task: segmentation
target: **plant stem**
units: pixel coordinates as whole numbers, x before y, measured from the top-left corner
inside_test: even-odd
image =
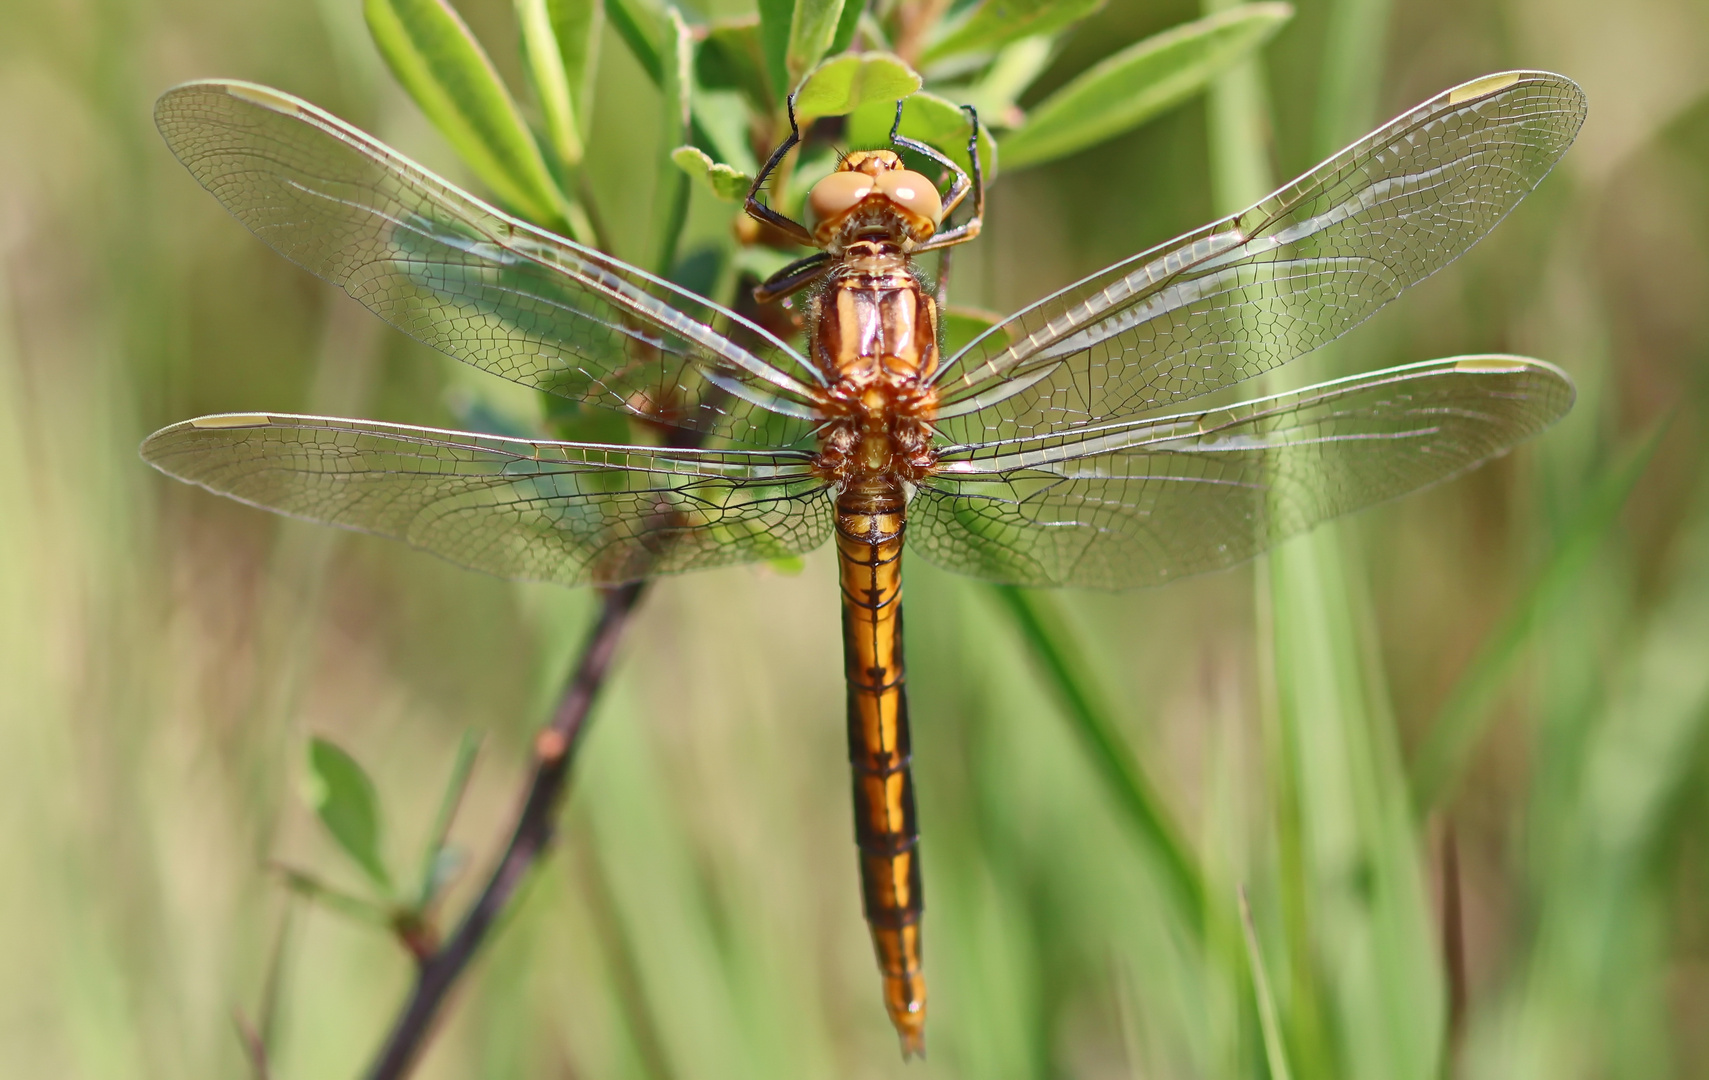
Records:
[[[382,1051],[367,1075],[370,1080],[401,1080],[412,1068],[448,993],[481,946],[486,935],[553,837],[557,808],[566,785],[568,771],[586,729],[586,719],[608,673],[618,643],[645,588],[644,581],[611,589],[603,593],[603,606],[552,719],[535,740],[535,762],[519,817],[506,849],[481,894],[444,945],[421,962],[412,994],[394,1023]]]

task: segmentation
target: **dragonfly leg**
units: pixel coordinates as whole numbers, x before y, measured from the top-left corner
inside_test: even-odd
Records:
[[[946,248],[972,240],[980,234],[984,209],[984,189],[982,164],[978,144],[979,124],[976,111],[972,105],[963,105],[962,109],[968,116],[972,130],[969,138],[968,151],[972,169],[971,179],[960,168],[936,151],[910,140],[902,144],[911,149],[923,149],[937,160],[949,166],[958,176],[945,203],[943,215],[946,219],[961,203],[971,191],[974,203],[973,216],[956,228],[941,233],[912,250],[914,254]],[[897,124],[901,120],[899,110]]]
[[[746,213],[757,220],[776,227],[804,246],[813,247],[817,245],[810,231],[802,224],[760,202],[758,195],[766,182],[781,163],[786,153],[800,142],[800,134],[794,110],[795,95],[791,94],[786,103],[791,134],[774,151],[751,185],[744,206]]]
[[[783,267],[754,289],[754,298],[757,303],[763,304],[782,299],[813,283],[824,272],[831,257],[828,253],[821,251]]]

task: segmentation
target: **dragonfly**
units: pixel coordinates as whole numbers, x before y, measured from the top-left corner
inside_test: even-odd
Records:
[[[1224,391],[1335,339],[1470,248],[1539,184],[1576,137],[1587,108],[1581,88],[1560,74],[1513,70],[1458,85],[1405,112],[1252,206],[1092,274],[995,323],[944,357],[939,299],[914,259],[976,238],[985,213],[977,118],[969,109],[971,170],[892,128],[889,147],[852,152],[810,190],[804,223],[760,202],[762,187],[800,137],[796,124],[755,179],[744,209],[813,252],[758,286],[756,300],[801,294],[802,343],[668,280],[501,212],[314,105],[252,82],[200,81],[172,88],[157,101],[156,124],[183,165],[237,218],[281,254],[342,289],[399,330],[479,369],[563,398],[612,410],[665,437],[623,445],[513,437],[335,417],[253,412],[199,416],[148,436],[141,456],[166,474],[260,508],[397,539],[479,572],[577,586],[610,586],[659,575],[801,555],[834,538],[840,578],[854,819],[863,898],[888,1012],[907,1056],[924,1050],[923,892],[904,676],[901,560],[904,549],[949,570],[1012,586],[1128,589],[1231,566],[1321,522],[1461,474],[1541,432],[1570,409],[1575,388],[1557,366],[1524,357],[1485,354],[1424,361],[1227,404]]]

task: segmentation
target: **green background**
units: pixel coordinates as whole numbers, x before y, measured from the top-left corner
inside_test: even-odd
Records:
[[[1457,82],[1509,66],[1556,69],[1583,83],[1591,116],[1564,164],[1487,242],[1304,368],[1314,378],[1463,352],[1514,351],[1556,361],[1579,382],[1577,409],[1545,437],[1469,477],[1330,527],[1352,583],[1371,704],[1357,728],[1277,724],[1267,687],[1313,677],[1255,631],[1255,606],[1295,603],[1249,567],[1139,594],[1063,594],[1068,623],[1131,751],[1184,828],[1218,912],[1247,885],[1295,1076],[1431,1076],[1444,1021],[1440,931],[1443,838],[1458,838],[1468,999],[1453,1058],[1460,1075],[1492,1078],[1709,1076],[1709,487],[1709,9],[1690,0],[1395,2],[1364,53],[1371,101],[1325,91],[1370,5],[1306,2],[1263,54],[1276,177],[1295,175],[1340,142],[1337,115],[1363,115],[1359,131]],[[377,59],[355,2],[89,2],[0,8],[0,1027],[6,1075],[105,1078],[243,1075],[232,1015],[272,1011],[275,1077],[356,1075],[409,984],[410,960],[384,933],[288,896],[274,863],[364,889],[300,796],[309,734],[335,739],[374,775],[394,869],[418,852],[464,731],[487,737],[454,838],[475,860],[447,902],[458,910],[509,824],[531,743],[595,604],[589,595],[483,579],[391,543],[278,519],[164,480],[134,454],[149,430],[198,413],[266,408],[452,426],[470,398],[511,392],[411,342],[254,241],[176,164],[149,121],[159,91],[194,76],[251,78],[311,99],[463,182],[471,182]],[[903,1075],[859,911],[846,776],[834,566],[822,550],[797,574],[746,567],[662,582],[645,601],[576,769],[560,842],[453,1000],[422,1077],[867,1077]],[[1266,1075],[1238,921],[1182,927],[1150,849],[1138,842],[990,590],[911,560],[907,579],[909,655],[926,877],[931,1059],[909,1076],[1139,1078]],[[996,185],[983,238],[957,256],[956,299],[1004,311],[1222,212],[1212,171],[1216,110],[1198,98],[1135,133]],[[1544,618],[1523,622],[1466,767],[1429,814],[1372,821],[1410,802],[1404,779],[1456,685],[1581,519],[1597,485],[1661,421],[1669,424],[1612,529],[1557,575]],[[660,96],[608,29],[586,168],[621,255],[646,260]],[[1117,47],[1201,14],[1194,5],[1115,1],[1072,34],[1026,105]],[[510,5],[474,0],[459,6],[514,86],[523,85]],[[689,242],[722,238],[732,208],[696,193]]]

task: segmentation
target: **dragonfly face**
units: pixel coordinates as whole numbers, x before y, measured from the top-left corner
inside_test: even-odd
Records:
[[[1131,588],[1229,566],[1319,522],[1459,474],[1541,431],[1571,408],[1572,383],[1546,362],[1498,355],[1431,360],[1229,405],[1196,401],[1335,339],[1473,245],[1541,181],[1578,133],[1586,102],[1573,81],[1545,72],[1508,72],[1455,87],[1403,114],[1250,208],[1100,271],[999,322],[954,355],[940,358],[936,303],[911,266],[913,256],[974,238],[984,217],[978,154],[970,177],[926,144],[891,136],[953,177],[943,196],[886,149],[855,156],[812,192],[812,229],[748,198],[747,211],[817,251],[759,288],[762,300],[809,288],[806,352],[720,304],[502,213],[310,104],[253,83],[199,81],[170,90],[156,105],[157,125],[182,162],[229,210],[283,255],[335,283],[399,329],[474,366],[537,389],[678,430],[672,446],[602,445],[447,431],[348,419],[255,412],[189,419],[149,436],[142,456],[166,473],[256,506],[397,538],[475,570],[571,585],[602,584],[806,552],[835,537],[840,570],[855,820],[864,899],[890,1014],[908,1052],[923,1047],[922,901],[902,664],[900,559],[904,546],[949,569],[1013,585]],[[970,195],[972,215],[945,226]],[[792,132],[765,173],[799,140]]]

